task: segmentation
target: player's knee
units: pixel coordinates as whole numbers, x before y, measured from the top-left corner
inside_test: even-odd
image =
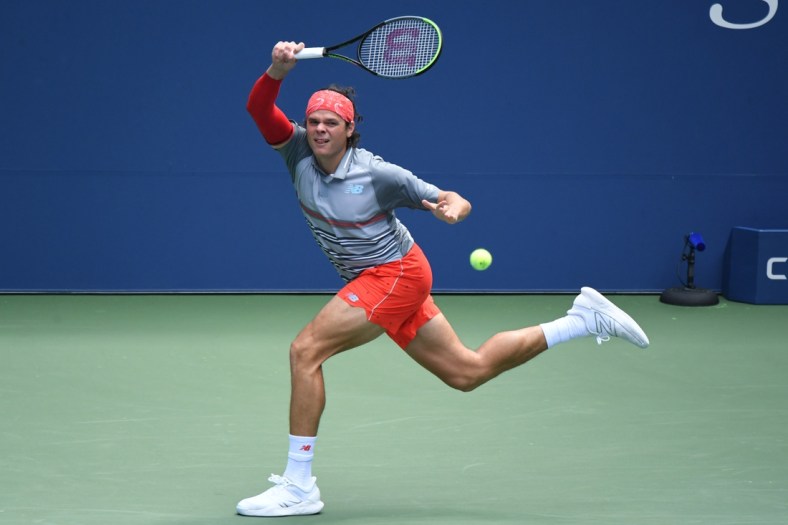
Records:
[[[314,345],[309,342],[306,337],[299,336],[290,343],[289,357],[291,369],[295,370],[301,368],[314,366]]]
[[[485,382],[483,378],[476,374],[459,374],[449,378],[445,378],[444,381],[447,385],[456,390],[467,393],[473,391]]]

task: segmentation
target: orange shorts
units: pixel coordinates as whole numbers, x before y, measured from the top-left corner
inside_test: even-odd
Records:
[[[400,260],[365,270],[356,278],[343,287],[337,294],[350,306],[363,308],[367,313],[368,320],[384,328],[388,336],[403,349],[415,338],[417,330],[440,312],[431,295],[432,275],[430,266],[421,249],[415,243],[406,256]]]

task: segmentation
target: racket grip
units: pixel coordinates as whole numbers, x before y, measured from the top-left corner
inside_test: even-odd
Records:
[[[325,56],[325,48],[321,47],[312,47],[310,48],[304,48],[299,52],[294,55],[297,60],[309,59],[322,58]]]

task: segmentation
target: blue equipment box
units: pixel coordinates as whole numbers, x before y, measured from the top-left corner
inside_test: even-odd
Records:
[[[746,227],[734,227],[731,231],[724,259],[722,293],[727,299],[754,304],[788,304],[788,229],[758,229]]]

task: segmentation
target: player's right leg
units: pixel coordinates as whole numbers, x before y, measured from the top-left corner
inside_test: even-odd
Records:
[[[311,475],[311,456],[314,451],[312,446],[309,454],[300,454],[292,445],[301,439],[314,441],[325,404],[325,390],[321,365],[333,355],[358,346],[374,339],[384,332],[382,328],[369,322],[363,309],[352,307],[336,295],[297,336],[290,347],[291,375],[290,427],[291,450],[288,454],[288,463],[283,476],[273,475],[268,479],[275,485],[257,496],[241,500],[236,507],[237,514],[252,516],[284,516],[314,514],[319,513],[323,507],[316,481]],[[308,465],[303,464],[303,460],[309,461]]]
[[[383,329],[367,320],[367,315],[364,309],[351,306],[336,294],[298,335],[292,343],[290,349],[291,391],[290,420],[290,434],[304,436],[316,435],[320,419],[325,403],[325,393],[322,370],[322,364],[330,357],[344,351],[357,347],[375,339],[384,333]]]

